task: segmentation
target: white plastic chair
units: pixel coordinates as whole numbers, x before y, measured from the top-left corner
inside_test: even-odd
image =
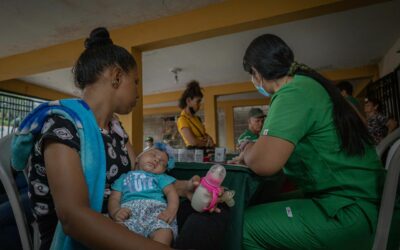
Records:
[[[399,127],[386,136],[376,147],[376,150],[379,157],[383,162],[384,160],[382,158],[385,152],[386,153],[396,140],[400,138],[400,127]]]
[[[33,224],[34,233],[34,237],[35,241],[33,242],[30,234],[29,225],[22,205],[20,201],[20,196],[12,173],[11,164],[11,143],[13,135],[12,134],[4,137],[0,139],[0,180],[4,187],[10,203],[15,219],[18,229],[20,237],[23,250],[39,249],[40,236],[39,238],[38,228],[36,223]]]
[[[400,171],[400,139],[397,140],[391,147],[388,154],[386,162],[386,169],[388,170],[386,178],[380,207],[379,214],[378,222],[374,241],[373,250],[382,250],[387,248],[388,239],[390,230],[393,213],[395,205],[398,182]]]

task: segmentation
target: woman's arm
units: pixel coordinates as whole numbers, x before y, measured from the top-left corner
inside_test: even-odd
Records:
[[[87,188],[82,169],[78,153],[73,149],[65,145],[49,141],[46,141],[44,145],[44,156],[46,169],[49,183],[57,214],[65,233],[88,247],[92,249],[169,249],[168,247],[129,231],[128,229],[114,222],[101,214],[94,211],[90,208]]]
[[[389,134],[394,130],[396,129],[398,125],[397,121],[391,118],[389,118],[386,124],[386,125],[388,129],[388,134]]]
[[[193,193],[195,189],[200,183],[200,177],[196,175],[189,180],[175,180],[177,181],[173,184],[178,195],[178,196],[186,198],[190,200],[192,199]]]
[[[186,139],[188,141],[189,145],[195,146],[202,147],[206,146],[207,142],[207,138],[202,138],[201,140],[197,139],[189,128],[185,127],[180,130],[182,137]]]
[[[276,173],[283,168],[292,153],[294,149],[294,145],[288,141],[281,139],[277,137],[269,136],[260,136],[256,143],[248,143],[245,148],[243,155],[245,164],[252,170],[257,174],[261,176],[268,176],[272,175]]]

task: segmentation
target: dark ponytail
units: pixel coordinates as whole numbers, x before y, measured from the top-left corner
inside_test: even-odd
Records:
[[[317,72],[313,71],[298,70],[295,73],[299,75],[303,75],[312,78],[321,84],[328,93],[333,104],[333,117],[336,128],[341,140],[342,146],[349,155],[363,155],[365,151],[365,144],[372,144],[372,141],[366,126],[354,109],[349,103],[340,93],[338,88],[331,82]]]
[[[82,53],[73,67],[74,81],[76,86],[81,89],[85,88],[89,84],[91,84],[97,81],[99,76],[108,68],[114,66],[118,66],[126,73],[135,68],[136,67],[136,63],[133,57],[126,49],[114,44],[110,37],[109,33],[106,28],[101,27],[95,29],[90,33],[90,37],[86,39],[84,45],[85,49]]]
[[[267,34],[259,37],[252,41],[245,53],[243,61],[244,68],[248,73],[253,74],[253,67],[261,74],[264,79],[269,80],[278,79],[287,75],[292,76],[295,74],[302,75],[312,78],[322,85],[329,95],[333,105],[333,118],[338,135],[340,137],[343,150],[350,155],[363,155],[365,151],[365,144],[372,144],[372,141],[365,125],[354,109],[341,95],[337,87],[330,81],[315,71],[305,65],[294,62],[294,56],[292,51],[288,45],[280,38],[271,34]]]

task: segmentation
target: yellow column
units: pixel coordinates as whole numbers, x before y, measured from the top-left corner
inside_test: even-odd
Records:
[[[132,53],[134,57],[137,64],[137,70],[139,79],[139,83],[137,89],[139,98],[136,103],[136,105],[131,114],[131,119],[132,123],[131,134],[132,134],[131,141],[132,141],[134,150],[137,156],[143,149],[143,125],[144,121],[143,116],[143,86],[142,82],[143,78],[142,71],[142,52],[136,48],[132,48]]]
[[[130,138],[131,143],[132,143],[135,154],[138,155],[143,149],[143,100],[142,74],[142,52],[136,48],[132,48],[131,52],[135,59],[137,66],[137,70],[139,79],[139,83],[137,89],[139,97],[136,103],[136,105],[132,112],[127,115],[119,116],[122,123]]]
[[[226,144],[228,149],[233,152],[234,150],[235,152],[234,130],[234,123],[233,106],[227,106],[229,105],[225,106],[224,105],[223,109],[225,113],[225,118],[226,138]]]
[[[206,89],[204,91],[204,115],[206,132],[211,136],[216,144],[218,144],[218,133],[216,123],[217,117],[216,96],[211,92]]]

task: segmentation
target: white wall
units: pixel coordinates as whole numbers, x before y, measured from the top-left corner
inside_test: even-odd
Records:
[[[400,36],[395,43],[389,50],[379,64],[379,71],[380,77],[382,77],[391,72],[398,66],[400,65],[400,53],[396,52],[400,50]]]

